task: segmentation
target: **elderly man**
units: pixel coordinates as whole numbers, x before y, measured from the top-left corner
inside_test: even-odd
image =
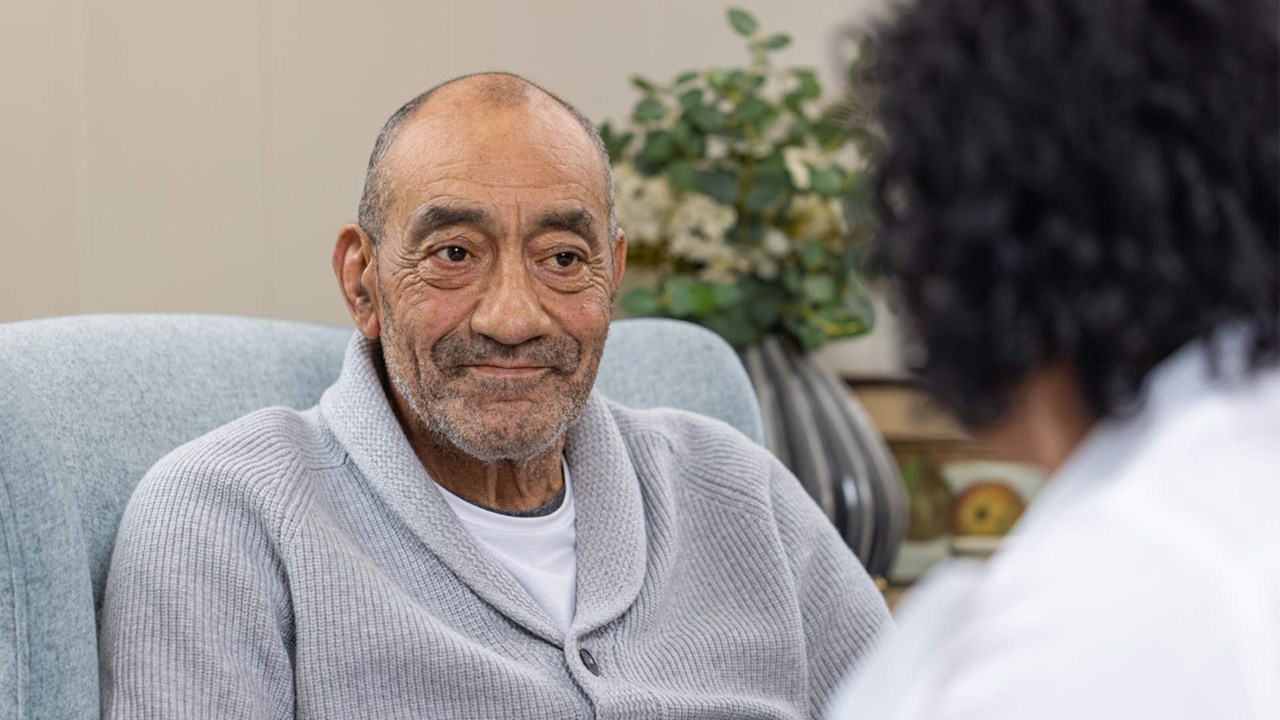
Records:
[[[513,75],[491,74],[458,79],[412,100],[389,119],[373,150],[359,220],[339,233],[332,264],[357,329],[340,378],[311,411],[267,408],[175,450],[146,476],[131,502],[118,537],[102,618],[104,709],[112,717],[358,718],[797,718],[818,716],[835,682],[858,665],[888,623],[886,609],[867,576],[790,474],[766,452],[723,424],[678,411],[629,411],[591,393],[625,259],[625,233],[614,226],[608,160],[590,123],[565,103]]]

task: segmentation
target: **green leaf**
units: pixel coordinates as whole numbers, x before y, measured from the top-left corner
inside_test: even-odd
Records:
[[[729,308],[738,304],[741,299],[743,294],[742,290],[738,285],[721,283],[718,283],[711,286],[716,306],[721,309]]]
[[[688,275],[673,275],[667,282],[664,289],[667,300],[667,310],[674,317],[685,318],[702,317],[714,311],[716,306],[715,295],[710,286]]]
[[[698,182],[698,171],[690,161],[678,161],[670,166],[667,170],[667,178],[673,189],[678,192],[691,191],[696,190]]]
[[[702,104],[703,92],[702,88],[692,88],[679,94],[678,99],[681,106],[687,110],[693,108],[700,106]]]
[[[689,111],[690,121],[701,130],[708,133],[721,131],[725,124],[725,116],[721,111],[714,107],[709,105],[700,105]]]
[[[739,8],[732,8],[728,10],[728,18],[731,25],[736,32],[743,36],[749,36],[755,33],[758,28],[758,22],[751,14]]]
[[[735,347],[742,348],[756,342],[762,334],[760,328],[752,323],[750,318],[740,307],[730,310],[720,311],[706,317],[701,322],[704,326],[718,334]]]
[[[649,97],[642,100],[636,105],[633,114],[633,120],[641,123],[650,121],[661,120],[666,115],[666,110],[662,102],[656,98]]]
[[[639,156],[653,167],[660,166],[671,158],[676,149],[676,141],[672,133],[665,131],[652,132],[646,137],[644,145]]]
[[[744,200],[744,205],[748,211],[761,212],[779,199],[788,188],[786,181],[769,175],[758,175],[753,183]]]
[[[708,71],[708,82],[712,88],[720,92],[730,89],[731,79],[729,72],[725,70],[717,68],[713,68]]]
[[[748,313],[758,326],[767,330],[772,328],[778,321],[781,314],[781,298],[774,293],[763,293],[748,300],[747,308]]]
[[[629,131],[619,134],[615,132],[610,123],[606,121],[600,128],[600,135],[608,153],[611,164],[619,162],[624,156],[627,148],[634,137],[634,133]]]
[[[812,239],[803,239],[796,245],[800,261],[805,270],[812,272],[823,268],[826,263],[827,255],[820,241]],[[795,288],[799,290],[799,282]]]
[[[821,95],[821,86],[815,71],[811,69],[796,69],[793,74],[798,82],[795,92],[803,99],[818,99]]]
[[[659,292],[655,289],[648,287],[636,287],[624,293],[620,300],[620,304],[623,310],[632,315],[639,316],[648,316],[660,314]]]
[[[840,148],[848,139],[847,130],[843,124],[824,119],[813,124],[812,130],[821,147],[828,151],[834,151]]]
[[[822,308],[814,314],[814,323],[828,339],[848,338],[864,334],[868,331],[869,327],[862,318],[848,313],[838,308]]]
[[[800,344],[804,351],[809,352],[821,347],[826,342],[827,337],[823,330],[802,318],[793,316],[787,316],[782,319],[783,326]]]
[[[860,274],[852,267],[846,270],[844,287],[841,296],[841,308],[844,313],[858,320],[864,329],[868,331],[875,327],[876,321],[875,308],[862,282]]]
[[[810,186],[814,192],[829,196],[834,196],[840,194],[842,187],[843,177],[841,172],[838,168],[829,167],[825,168],[813,168],[810,174]]]
[[[780,277],[783,288],[789,293],[793,295],[798,295],[801,291],[801,287],[804,275],[802,270],[794,264],[790,264],[783,267]],[[805,246],[802,242],[799,247],[801,252],[802,258]]]
[[[821,305],[833,302],[837,297],[837,286],[834,278],[828,275],[809,275],[804,278],[802,285],[802,290],[805,300],[814,305]]]
[[[770,108],[768,102],[756,96],[750,96],[743,99],[735,111],[736,116],[746,123],[758,121],[766,115]]]
[[[698,189],[704,194],[724,204],[734,205],[737,196],[737,179],[734,174],[726,170],[704,170],[699,172]]]
[[[641,91],[649,93],[655,92],[657,88],[652,82],[641,76],[637,75],[631,77],[631,84]]]
[[[688,71],[683,73],[682,73],[675,78],[674,84],[679,85],[685,84],[697,79],[701,74],[697,71]]]
[[[689,122],[682,118],[673,128],[673,134],[680,148],[685,156],[693,158],[700,158],[705,150],[705,139]]]
[[[764,48],[771,50],[775,50],[783,48],[787,46],[791,43],[791,38],[789,35],[780,33],[770,36],[764,43]]]

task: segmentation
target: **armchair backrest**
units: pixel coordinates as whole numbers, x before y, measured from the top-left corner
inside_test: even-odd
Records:
[[[0,324],[0,718],[98,718],[96,622],[116,527],[133,488],[150,466],[171,449],[250,411],[272,405],[309,408],[337,376],[351,328],[236,317],[189,315],[95,315]],[[763,435],[760,413],[749,380],[730,347],[708,330],[676,321],[641,319],[614,322],[596,386],[608,398],[633,407],[676,406],[723,419],[760,443]]]

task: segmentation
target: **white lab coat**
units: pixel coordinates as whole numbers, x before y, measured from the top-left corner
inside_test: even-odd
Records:
[[[1273,367],[1250,376],[1241,372],[1243,353],[1227,352],[1222,377],[1210,379],[1203,345],[1186,347],[1150,374],[1145,406],[1127,419],[1101,422],[1049,482],[996,556],[986,565],[967,560],[944,564],[906,599],[899,615],[899,628],[868,666],[831,704],[832,720],[938,720],[1180,718],[1280,719],[1280,371]],[[1240,349],[1241,333],[1228,334],[1230,349]]]

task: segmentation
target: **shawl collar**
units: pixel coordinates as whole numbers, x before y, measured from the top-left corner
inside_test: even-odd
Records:
[[[384,392],[375,361],[376,344],[356,333],[348,346],[341,375],[320,399],[321,413],[363,477],[389,508],[463,583],[495,609],[536,636],[561,647],[564,640],[554,623],[512,576],[466,530],[447,503],[410,446]],[[579,637],[613,620],[628,609],[640,591],[645,572],[646,538],[643,506],[637,476],[608,403],[593,392],[579,418],[569,427],[565,453],[574,479],[578,571],[576,609],[571,634]]]

